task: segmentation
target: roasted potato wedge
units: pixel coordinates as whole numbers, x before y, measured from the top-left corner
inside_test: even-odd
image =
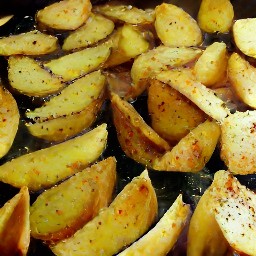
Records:
[[[30,232],[29,211],[29,207],[30,199],[27,187],[22,187],[19,193],[9,200],[0,210],[0,250],[2,256],[19,255],[25,256],[27,253],[30,241]]]
[[[126,101],[121,99],[118,95],[112,94],[111,100],[111,104],[113,113],[113,121],[115,125],[119,142],[123,150],[127,156],[144,165],[151,166],[152,161],[163,154],[168,150],[170,150],[169,144],[163,139],[149,126],[145,122],[133,106]]]
[[[0,158],[7,154],[11,147],[16,136],[19,124],[19,120],[20,116],[17,104],[11,93],[5,89],[1,84],[0,87],[0,98],[1,102],[0,111]]]
[[[197,80],[206,86],[210,87],[220,82],[226,77],[227,71],[228,56],[227,53],[226,44],[222,42],[214,42],[214,43],[207,47],[203,53],[198,59],[194,67],[195,75]]]
[[[39,62],[31,58],[24,56],[10,56],[8,60],[8,77],[10,85],[15,89],[21,93],[29,96],[33,96],[37,97],[46,96],[54,93],[60,90],[64,85],[63,80],[59,77],[50,74],[47,70],[43,69]]]
[[[186,12],[182,9],[172,4],[163,3],[155,8],[155,27],[157,35],[160,39],[163,44],[170,47],[182,47],[197,46],[202,43],[202,34],[200,29],[198,25],[194,19]]]
[[[69,36],[65,39],[63,44],[62,47],[63,50],[67,51],[75,49],[87,47],[92,45],[105,38],[114,31],[114,24],[111,20],[104,17],[100,15],[95,14],[91,14],[90,16],[84,25],[73,32],[69,34]]]
[[[0,55],[8,56],[13,55],[17,55],[21,54],[26,55],[41,55],[50,53],[54,51],[58,48],[58,41],[57,37],[56,37],[39,32],[41,31],[34,30],[29,32],[16,35],[12,35],[8,37],[4,37],[0,38]]]
[[[81,26],[87,19],[90,15],[92,6],[90,0],[64,0],[52,4],[37,12],[36,17],[36,21],[48,27],[53,28],[59,30],[74,30]]]
[[[157,200],[155,192],[150,180],[146,173],[143,175],[135,178],[120,192],[108,208],[106,208],[100,211],[99,215],[89,222],[81,229],[74,234],[74,236],[64,240],[51,247],[51,248],[55,255],[88,255],[92,256],[105,255],[113,255],[139,238],[142,234],[146,232],[154,221],[157,213]]]
[[[155,78],[169,85],[184,95],[193,102],[201,109],[207,114],[216,120],[222,122],[230,113],[229,109],[227,108],[225,103],[220,99],[216,96],[213,90],[209,89],[199,82],[194,79],[191,75],[191,72],[189,72],[185,69],[165,71],[158,73]]]
[[[168,141],[171,145],[175,145],[177,143],[194,128],[204,121],[205,121],[206,117],[205,113],[201,110],[188,99],[177,91],[168,85],[161,82],[157,80],[151,80],[150,85],[148,89],[148,108],[149,114],[151,118],[151,125],[154,130],[163,138]]]
[[[141,256],[150,255],[165,256],[172,248],[176,242],[179,236],[189,219],[190,215],[190,206],[183,203],[181,194],[179,195],[170,208],[166,212],[153,229],[152,229],[146,234],[133,244],[122,252],[117,255],[120,256]]]
[[[102,44],[95,47],[89,48],[66,55],[57,59],[54,59],[44,64],[45,67],[49,69],[55,74],[61,76],[65,81],[72,80],[95,70],[103,63],[106,61],[110,54],[110,46],[107,44]]]
[[[56,242],[71,236],[78,230],[84,226],[87,222],[97,215],[100,209],[107,206],[112,198],[116,177],[116,162],[114,157],[110,157],[76,174],[69,179],[58,185],[42,193],[39,196],[30,208],[30,215],[31,235],[36,238],[44,240],[51,243]]]
[[[166,152],[163,156],[155,159],[152,164],[153,169],[163,171],[169,171],[192,172],[197,172],[202,170],[207,162],[209,161],[215,149],[219,139],[220,135],[220,127],[216,122],[208,120],[194,128],[190,133],[180,140],[178,144],[170,151]]]
[[[146,89],[147,85],[148,79],[152,76],[163,70],[167,70],[171,67],[178,67],[186,64],[194,60],[200,56],[202,52],[200,49],[192,48],[173,48],[161,45],[149,51],[138,56],[135,60],[132,66],[131,71],[131,75],[133,82],[132,90],[132,94],[134,98],[138,96]]]
[[[27,186],[30,190],[35,191],[52,186],[53,185],[67,177],[83,169],[96,160],[101,154],[105,148],[106,144],[107,136],[106,124],[102,124],[88,133],[54,146],[36,151],[16,158],[0,166],[0,181],[7,183],[15,187]]]
[[[97,13],[99,13],[108,17],[114,20],[114,21],[118,20],[129,24],[146,24],[153,23],[155,18],[155,14],[154,10],[149,9],[147,10],[142,10],[130,5],[114,4],[104,4],[106,5],[101,5],[94,7],[93,11]]]
[[[201,3],[198,14],[197,18],[198,22],[198,24],[202,30],[209,33],[213,33],[218,32],[225,33],[229,31],[232,25],[233,20],[234,16],[234,12],[233,7],[230,1],[231,0],[217,0],[213,1],[209,0],[202,0]]]

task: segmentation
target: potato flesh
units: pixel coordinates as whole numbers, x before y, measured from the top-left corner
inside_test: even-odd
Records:
[[[220,129],[219,125],[215,122],[211,122],[207,120],[192,130],[189,134],[182,138],[176,146],[172,148],[172,150],[167,152],[161,157],[155,159],[152,165],[153,169],[157,170],[166,171],[194,172],[197,172],[202,170],[211,157],[214,151],[220,136]]]
[[[91,11],[92,6],[90,0],[64,0],[50,5],[41,10],[39,10],[36,16],[37,21],[49,27],[60,30],[74,30],[81,26],[87,19]]]
[[[16,187],[28,186],[29,189],[35,191],[52,186],[63,179],[77,172],[86,167],[97,159],[105,149],[107,137],[106,124],[103,124],[89,132],[73,139],[51,147],[36,151],[32,153],[21,156],[6,163],[0,166],[0,180],[13,186]]]
[[[103,44],[98,46],[90,48],[87,48],[83,50],[66,55],[57,59],[52,60],[44,65],[46,68],[50,69],[53,73],[62,77],[65,81],[72,80],[93,71],[97,69],[100,65],[106,61],[110,54],[110,48],[107,44]]]
[[[182,200],[182,196],[180,194],[170,208],[166,212],[153,229],[152,229],[146,234],[133,244],[122,252],[117,255],[120,256],[139,256],[150,255],[165,256],[172,249],[189,218],[190,214],[190,209],[189,205],[184,204]]]
[[[42,33],[39,31],[35,30],[29,32],[16,35],[12,35],[8,37],[4,37],[0,38],[0,55],[8,56],[15,55],[23,54],[24,55],[41,55],[50,53],[54,51],[58,48],[58,40],[56,37]]]
[[[213,33],[218,32],[225,33],[229,31],[232,25],[233,20],[234,16],[234,12],[233,7],[229,0],[214,0],[216,1],[208,0],[202,0],[199,10],[197,20],[198,18],[198,24],[202,30],[209,33]]]
[[[51,248],[55,255],[87,255],[94,256],[103,255],[110,256],[117,253],[124,247],[132,243],[144,233],[146,232],[155,219],[157,212],[157,201],[154,189],[149,178],[144,176],[142,177],[136,177],[120,192],[108,208],[103,209],[93,220],[89,222],[81,229],[75,233],[73,237],[66,239],[51,247]]]
[[[116,177],[116,163],[115,158],[110,157],[76,174],[66,181],[42,193],[33,204],[30,209],[30,213],[31,233],[33,237],[55,243],[61,240],[71,236],[95,216],[97,215],[100,209],[107,206],[112,198]]]
[[[176,6],[171,4],[163,3],[155,8],[156,18],[155,23],[155,27],[157,35],[165,46],[174,47],[187,47],[200,45],[202,42],[202,34],[200,29],[195,20],[187,13],[182,9]]]
[[[31,58],[23,56],[24,57],[18,56],[10,56],[8,60],[8,77],[10,84],[13,88],[17,90],[21,93],[30,96],[46,96],[50,94],[54,93],[61,89],[64,85],[62,79],[49,73],[48,71],[42,68],[38,62]]]

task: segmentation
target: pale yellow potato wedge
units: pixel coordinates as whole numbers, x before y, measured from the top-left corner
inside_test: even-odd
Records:
[[[92,45],[105,38],[114,31],[114,22],[100,15],[95,14],[91,14],[84,25],[73,32],[69,34],[69,36],[65,39],[63,44],[62,47],[63,50],[67,51],[75,49],[87,47]]]
[[[188,99],[177,91],[168,85],[161,82],[157,80],[151,80],[150,85],[148,89],[148,99],[147,101],[149,114],[151,119],[151,125],[154,130],[163,138],[168,141],[171,145],[175,145],[177,143],[194,128],[204,121],[205,121],[206,117],[205,113],[201,110]]]
[[[203,53],[198,59],[194,67],[195,75],[197,80],[206,86],[210,87],[222,81],[225,77],[227,73],[228,55],[227,56],[228,53],[226,48],[226,44],[222,42],[214,42],[214,43],[207,47]]]
[[[246,55],[252,57],[256,58],[256,43],[254,35],[255,28],[256,22],[256,18],[249,18],[245,19],[242,19],[236,20],[233,26],[233,35],[236,46]]]
[[[19,122],[20,116],[18,107],[16,102],[14,98],[10,92],[5,89],[1,84],[0,87],[0,99],[1,103],[0,108],[0,158],[7,154],[11,147],[16,136],[19,124]]]
[[[49,69],[55,74],[61,76],[65,81],[72,80],[95,70],[103,63],[106,61],[110,54],[110,46],[106,44],[102,44],[95,47],[89,48],[76,52],[66,55],[57,59],[54,59],[43,65]]]
[[[219,140],[220,134],[220,126],[216,122],[208,120],[194,128],[190,133],[180,140],[178,144],[170,151],[166,152],[163,156],[154,160],[152,164],[153,169],[163,171],[169,171],[192,172],[198,172],[202,170],[210,159],[214,151]]]
[[[133,106],[126,101],[121,99],[117,94],[112,94],[111,101],[112,110],[113,114],[113,121],[116,129],[119,142],[123,150],[127,156],[144,165],[151,166],[152,162],[155,158],[159,157],[163,154],[168,150],[170,150],[169,144],[163,139],[149,126],[146,123]]]
[[[25,256],[27,253],[30,241],[30,225],[29,218],[30,198],[27,187],[22,187],[19,193],[17,194],[7,202],[4,205],[0,210],[0,250],[2,256],[19,255]]]
[[[109,157],[109,158],[83,170],[57,186],[45,191],[41,194],[39,196],[30,208],[30,216],[31,234],[34,238],[41,239],[50,243],[54,243],[71,236],[78,230],[83,227],[86,223],[96,216],[101,208],[107,207],[111,200],[116,178],[116,161],[114,157]]]
[[[41,23],[46,26],[52,28],[60,30],[74,30],[81,26],[87,19],[90,15],[92,6],[90,0],[64,0],[52,4],[37,12],[36,17],[37,22]]]
[[[231,0],[214,0],[216,1],[208,0],[202,0],[201,3],[198,14],[197,19],[198,20],[198,24],[202,30],[209,33],[213,33],[218,32],[225,33],[229,31],[232,25],[233,20],[234,16],[234,12],[233,7],[230,1]]]
[[[237,53],[233,53],[230,57],[228,63],[228,71],[229,79],[231,82],[232,87],[236,93],[237,95],[244,103],[253,108],[256,108],[256,90],[255,86],[256,80],[256,69],[247,61],[238,54]]]
[[[256,173],[255,149],[256,145],[256,140],[255,136],[256,128],[256,111],[252,111],[240,112],[237,111],[225,119],[221,127],[221,157],[231,172],[235,174],[239,174],[243,175]]]
[[[177,70],[173,70],[165,71],[158,73],[155,78],[169,85],[184,95],[193,102],[208,115],[217,121],[222,122],[230,113],[229,109],[227,108],[225,103],[219,98],[215,95],[214,91],[208,88],[196,80],[191,76],[191,72],[188,72],[184,69]]]
[[[202,43],[202,34],[200,29],[198,25],[194,19],[186,12],[182,9],[172,4],[163,3],[155,8],[155,13],[156,17],[155,22],[155,27],[157,35],[160,39],[163,44],[170,47],[182,47],[197,46]]]
[[[150,255],[165,256],[171,250],[189,219],[190,215],[190,206],[182,202],[182,195],[179,195],[170,208],[166,212],[153,229],[152,229],[146,234],[133,244],[122,252],[117,255],[120,256],[141,256]]]
[[[130,5],[114,4],[104,4],[106,5],[102,5],[94,7],[93,11],[94,11],[101,14],[106,16],[114,20],[114,21],[118,20],[126,23],[133,24],[146,24],[153,23],[155,18],[155,14],[154,10],[149,9],[145,10],[139,9],[135,7]]]
[[[23,54],[24,55],[41,55],[50,53],[54,51],[58,48],[58,41],[57,37],[56,37],[39,32],[41,31],[34,30],[29,32],[16,35],[12,35],[8,37],[4,37],[0,38],[0,55],[8,56],[13,55]]]
[[[10,56],[8,60],[8,79],[11,86],[15,89],[21,93],[26,95],[31,96],[39,97],[48,95],[56,92],[63,88],[64,84],[63,80],[59,77],[50,74],[47,70],[43,69],[40,63],[33,59],[25,56]]]
[[[12,18],[15,16],[11,14],[11,15],[2,16],[0,19],[0,26],[2,26],[12,19]]]
[[[64,240],[51,247],[51,248],[55,255],[85,255],[96,256],[101,255],[110,256],[116,254],[123,248],[133,242],[146,232],[154,221],[157,214],[157,199],[154,189],[148,176],[145,174],[135,178],[129,183],[124,188],[117,196],[108,208],[106,208],[100,211],[99,215],[89,222],[81,229],[74,234],[74,236]]]
[[[27,186],[30,190],[35,191],[49,187],[79,171],[80,171],[95,161],[101,154],[105,148],[106,144],[107,136],[106,124],[103,124],[85,134],[60,144],[36,151],[16,158],[0,166],[0,181],[7,183],[15,187]]]
[[[135,60],[132,66],[131,71],[131,76],[133,81],[132,88],[132,94],[134,98],[140,95],[147,87],[147,83],[149,78],[154,75],[160,72],[160,71],[167,70],[171,67],[178,67],[186,64],[193,61],[200,56],[202,52],[200,49],[192,48],[173,48],[161,45],[149,51],[138,56]]]

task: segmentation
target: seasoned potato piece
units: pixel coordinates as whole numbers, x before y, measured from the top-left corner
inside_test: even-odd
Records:
[[[96,43],[101,40],[105,38],[110,34],[111,34],[114,29],[114,22],[100,15],[96,15],[92,14],[90,16],[84,25],[73,32],[65,39],[63,44],[62,49],[66,51],[79,48],[87,47]]]
[[[0,210],[0,246],[1,256],[20,255],[24,256],[28,254],[27,253],[30,241],[30,234],[29,211],[29,203],[30,199],[27,187],[22,187],[19,193],[9,200]]]
[[[96,160],[101,154],[105,148],[106,144],[107,136],[106,124],[102,124],[102,125],[85,134],[60,144],[36,151],[35,152],[18,157],[0,166],[0,181],[10,184],[15,187],[21,187],[25,185],[31,190],[36,191],[53,185],[65,178],[83,169]]]
[[[72,80],[88,73],[97,69],[100,65],[106,61],[110,54],[110,48],[108,44],[104,44],[91,48],[87,48],[83,50],[66,55],[57,59],[52,60],[43,65],[47,68],[51,70],[54,74],[62,76],[65,81]]]
[[[196,22],[191,16],[182,9],[174,5],[166,3],[163,3],[155,8],[156,17],[155,24],[156,33],[164,45],[171,47],[183,47],[196,46],[202,44],[202,35],[201,31]]]
[[[222,42],[214,42],[214,43],[207,47],[203,53],[199,58],[196,63],[194,67],[195,75],[197,80],[206,86],[211,86],[221,81],[225,78],[226,74],[228,58],[227,53],[226,44]]]
[[[256,18],[248,18],[246,19],[242,19],[236,20],[233,26],[233,35],[236,46],[246,55],[252,57],[256,58],[256,43],[254,34],[255,30],[256,22]]]
[[[256,69],[248,62],[236,53],[233,53],[230,57],[228,63],[228,73],[231,84],[237,95],[243,102],[253,108],[256,108],[256,90],[255,86],[256,82]]]
[[[23,54],[24,55],[39,55],[46,54],[50,53],[54,51],[58,48],[58,41],[57,37],[56,37],[42,33],[39,31],[35,30],[29,32],[16,35],[12,35],[8,37],[4,37],[0,38],[0,55],[8,56],[13,55]]]
[[[181,194],[179,195],[170,208],[166,212],[153,229],[151,230],[136,242],[129,247],[118,255],[121,256],[141,256],[150,255],[165,256],[172,248],[176,242],[178,238],[189,218],[190,214],[190,209],[189,205],[183,203]]]
[[[113,119],[117,132],[118,139],[121,146],[126,155],[136,161],[145,165],[151,166],[152,161],[156,158],[159,157],[168,150],[170,149],[169,144],[163,139],[149,126],[145,122],[132,105],[127,102],[123,100],[116,94],[112,94],[111,101],[112,108],[113,114]]]
[[[100,209],[107,206],[112,198],[116,176],[116,162],[114,157],[110,157],[76,174],[59,185],[47,190],[41,194],[39,196],[30,208],[30,217],[31,233],[33,237],[55,243],[60,240],[64,239],[73,235],[78,230],[84,226],[87,222],[97,215]]]
[[[46,96],[56,92],[62,88],[64,84],[62,79],[49,73],[48,71],[42,68],[38,62],[31,58],[23,56],[10,56],[8,60],[8,77],[10,85],[21,93],[30,96]]]
[[[208,0],[202,0],[201,3],[197,18],[198,20],[198,24],[202,30],[206,32],[211,33],[219,32],[224,33],[229,31],[232,25],[233,20],[234,16],[234,12],[233,7],[229,0],[214,0],[216,1]]]
[[[110,206],[100,211],[99,215],[89,222],[81,229],[75,233],[73,237],[66,239],[51,247],[51,248],[55,255],[85,255],[96,256],[101,255],[110,256],[115,254],[123,248],[133,242],[149,229],[149,228],[155,219],[157,212],[157,200],[155,192],[150,180],[146,173],[143,175],[135,178],[120,192]]]
[[[9,91],[8,91],[0,85],[0,98],[1,102],[0,109],[0,158],[7,154],[7,153],[11,147],[16,136],[19,124],[19,119],[20,117],[18,108],[17,104],[15,100]]]
[[[74,30],[81,26],[87,19],[90,14],[92,6],[90,0],[63,0],[52,4],[39,11],[36,15],[37,22],[41,23],[49,27],[60,30]]]
[[[206,117],[205,113],[201,110],[189,100],[181,94],[176,90],[169,86],[157,80],[153,80],[150,82],[150,86],[148,90],[148,108],[151,119],[152,128],[163,138],[169,142],[170,144],[174,145],[182,138],[186,135],[194,128],[204,121],[205,121]]]
[[[184,69],[179,70],[174,70],[164,71],[156,75],[155,78],[169,85],[184,95],[193,102],[201,109],[207,114],[218,121],[222,122],[230,113],[224,102],[215,95],[214,91],[209,89],[199,82],[195,81],[191,75],[192,74]]]
[[[117,4],[119,5],[109,4],[104,4],[106,5],[102,5],[94,7],[94,11],[113,19],[113,20],[117,20],[122,21],[126,23],[133,24],[144,24],[153,23],[155,18],[155,15],[154,10],[149,9],[147,10],[142,10],[130,5],[125,5]]]
[[[136,58],[132,66],[131,71],[131,76],[133,80],[133,84],[132,93],[133,97],[137,97],[139,95],[145,90],[147,86],[147,82],[150,77],[163,70],[167,70],[171,67],[178,67],[186,64],[194,60],[199,57],[202,52],[200,49],[192,48],[174,48],[163,46],[161,45],[147,52],[142,54]]]
[[[256,111],[252,111],[240,112],[237,111],[225,119],[221,127],[222,134],[221,137],[221,157],[232,173],[244,175],[249,174],[256,173],[255,151],[256,143],[255,133],[256,131]]]
[[[161,157],[154,159],[152,166],[155,170],[171,171],[190,172],[197,172],[202,170],[211,157],[214,151],[220,136],[220,127],[216,122],[212,122],[207,120],[192,130],[190,133],[180,140],[178,144],[170,151],[166,153]]]

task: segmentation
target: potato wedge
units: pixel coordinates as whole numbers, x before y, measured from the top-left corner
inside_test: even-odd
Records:
[[[72,255],[74,256],[83,254],[84,255],[96,256],[101,255],[110,256],[115,254],[120,251],[123,247],[127,246],[133,242],[149,229],[149,228],[155,219],[157,212],[157,201],[155,191],[147,174],[142,174],[144,175],[135,178],[120,192],[108,208],[103,209],[93,220],[89,222],[81,229],[75,233],[73,237],[64,240],[51,247],[51,248],[55,255]]]
[[[11,93],[4,88],[0,84],[0,98],[1,102],[0,109],[0,158],[7,154],[11,147],[16,136],[19,124],[20,115],[19,112],[17,104]]]
[[[230,1],[231,0],[217,0],[213,1],[209,0],[202,0],[201,3],[198,14],[197,18],[199,27],[204,31],[209,33],[213,33],[218,32],[225,33],[229,31],[232,25],[233,20],[234,16],[234,12],[233,7]]]
[[[254,34],[256,22],[256,18],[249,18],[245,19],[242,19],[236,20],[233,26],[233,35],[236,46],[246,55],[252,57],[256,58],[256,43],[254,38]]]
[[[18,157],[0,166],[0,181],[7,183],[15,187],[27,186],[30,190],[35,191],[49,187],[79,171],[83,169],[96,160],[101,154],[105,148],[106,144],[107,136],[106,124],[102,124],[88,133],[54,146],[36,151],[35,152]]]
[[[176,90],[169,86],[157,80],[151,80],[150,85],[148,89],[148,108],[149,114],[151,118],[151,125],[154,130],[163,138],[168,141],[172,145],[174,145],[194,128],[204,121],[205,121],[206,117],[205,113],[201,110],[189,100],[181,94]]]
[[[214,43],[207,47],[203,53],[198,59],[194,67],[195,75],[197,80],[206,86],[210,87],[222,81],[225,77],[227,73],[227,68],[228,58],[227,53],[226,44],[222,42],[214,42]]]
[[[151,166],[152,161],[163,154],[168,150],[170,150],[169,144],[156,133],[151,127],[147,125],[143,119],[134,108],[133,106],[124,100],[122,100],[117,94],[112,94],[111,100],[111,104],[113,113],[113,121],[116,128],[117,132],[118,139],[121,147],[127,156],[144,165]]]
[[[233,53],[230,57],[228,63],[228,72],[229,78],[231,82],[232,87],[235,91],[237,95],[244,103],[253,108],[256,108],[256,90],[255,86],[256,80],[256,70],[249,62],[242,58],[239,54],[235,53]]]
[[[166,212],[153,229],[152,229],[146,234],[133,244],[122,252],[117,255],[120,256],[141,256],[150,255],[165,256],[172,249],[184,227],[188,221],[190,216],[190,206],[183,203],[181,194],[179,195],[170,208]]]
[[[155,14],[154,10],[149,9],[147,10],[142,10],[130,5],[114,4],[104,4],[106,5],[101,5],[94,7],[93,11],[97,13],[99,13],[108,17],[114,20],[114,21],[118,20],[129,24],[146,24],[153,23],[155,18]]]
[[[63,50],[67,51],[75,49],[87,47],[92,45],[105,38],[110,34],[111,34],[114,29],[114,24],[111,20],[104,17],[100,15],[91,14],[90,16],[84,25],[73,32],[69,34],[69,36],[65,39],[63,44],[62,47]]]
[[[256,173],[255,153],[256,141],[255,137],[256,127],[255,128],[256,120],[256,111],[252,111],[240,112],[237,111],[225,119],[221,127],[222,134],[221,135],[221,157],[231,172],[235,174],[239,174],[243,175]]]
[[[0,250],[2,256],[19,255],[25,256],[27,253],[30,241],[30,234],[29,211],[29,203],[30,199],[27,187],[22,187],[19,193],[9,200],[0,210]]]
[[[209,161],[215,149],[219,139],[220,135],[220,127],[216,122],[208,120],[194,128],[190,133],[180,140],[178,144],[170,151],[166,152],[163,156],[155,159],[152,164],[153,169],[163,171],[169,171],[192,172],[198,172],[202,170],[207,162]]]
[[[72,80],[79,77],[91,72],[97,69],[100,65],[106,61],[110,54],[110,48],[108,44],[103,44],[95,47],[89,48],[76,52],[66,55],[57,59],[54,59],[43,65],[49,69],[55,74],[61,76],[65,81]]]
[[[84,226],[90,220],[97,215],[100,209],[107,206],[112,198],[116,177],[116,161],[114,157],[110,157],[76,174],[69,179],[58,185],[42,193],[39,196],[30,208],[30,216],[31,234],[34,238],[41,239],[49,243],[57,242],[73,235],[78,230]]]
[[[16,35],[12,35],[8,37],[4,37],[0,38],[0,55],[8,56],[13,55],[23,54],[24,55],[41,55],[50,53],[54,51],[58,48],[58,41],[57,37],[56,37],[39,32],[41,31],[34,30],[29,32]]]
[[[36,17],[37,22],[41,23],[46,26],[52,28],[60,30],[74,30],[81,26],[85,22],[89,16],[91,11],[92,6],[90,0],[64,0],[52,4],[37,12]]]
[[[201,109],[207,114],[217,121],[222,122],[230,113],[229,109],[228,109],[223,101],[217,97],[213,91],[209,89],[199,82],[195,81],[191,75],[192,74],[184,69],[179,70],[174,70],[164,71],[156,75],[155,78],[169,85],[184,95],[193,102]]]
[[[147,52],[142,54],[136,58],[132,66],[131,71],[131,76],[133,80],[132,94],[134,98],[138,96],[145,90],[147,86],[147,82],[150,77],[160,72],[160,71],[167,70],[171,67],[177,67],[182,66],[194,60],[200,56],[202,52],[200,49],[192,48],[173,48],[161,45]]]
[[[200,29],[195,20],[186,12],[182,9],[172,4],[163,3],[155,8],[155,16],[156,14],[155,23],[155,27],[157,35],[165,46],[174,47],[182,47],[197,46],[202,43],[202,34]]]
[[[64,85],[63,80],[59,77],[55,76],[51,74],[46,70],[41,67],[40,63],[33,59],[25,56],[10,56],[8,60],[8,79],[11,86],[18,91],[23,94],[30,96],[40,97],[49,95],[54,93],[60,90]]]

